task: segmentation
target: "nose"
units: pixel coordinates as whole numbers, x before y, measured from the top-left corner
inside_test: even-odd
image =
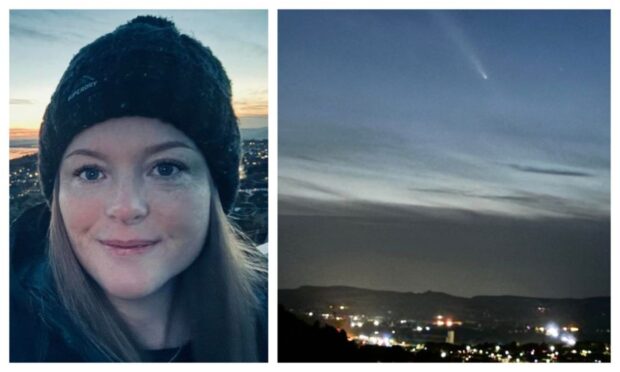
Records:
[[[106,215],[112,219],[128,225],[139,223],[149,214],[149,208],[144,193],[144,186],[138,181],[129,176],[116,183],[114,192],[106,208]]]

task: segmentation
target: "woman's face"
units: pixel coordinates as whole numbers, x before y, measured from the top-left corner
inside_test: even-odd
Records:
[[[159,120],[139,117],[126,117],[106,121],[93,126],[77,135],[64,153],[60,168],[59,207],[74,251],[80,263],[109,296],[125,299],[138,299],[154,293],[189,266],[200,253],[206,238],[210,211],[211,183],[208,168],[203,156],[190,139],[174,127]]]

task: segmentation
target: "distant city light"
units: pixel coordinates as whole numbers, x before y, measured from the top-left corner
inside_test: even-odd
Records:
[[[352,328],[359,327],[361,328],[363,325],[363,323],[361,322],[351,322],[351,326]]]
[[[513,362],[531,362],[552,363],[566,361],[585,361],[580,358],[594,361],[593,352],[597,354],[599,349],[588,350],[572,349],[577,343],[578,326],[573,323],[562,324],[551,321],[544,326],[533,324],[529,326],[514,324],[512,329],[517,333],[526,332],[527,328],[540,334],[557,340],[552,341],[546,340],[546,349],[534,348],[524,350],[499,343],[481,347],[464,342],[452,351],[431,347],[427,348],[434,353],[434,357],[444,360],[468,362],[477,361],[491,361],[508,363]],[[369,316],[359,313],[355,315],[346,313],[332,312],[337,309],[348,308],[344,305],[334,305],[332,311],[323,313],[317,309],[318,313],[313,312],[303,312],[308,316],[320,316],[326,319],[326,323],[332,323],[339,320],[344,321],[349,321],[350,328],[345,330],[349,333],[347,340],[363,345],[372,345],[380,347],[390,347],[399,346],[406,350],[414,353],[420,350],[428,350],[424,344],[417,344],[420,338],[428,338],[434,340],[442,334],[455,332],[452,327],[461,326],[467,329],[468,325],[463,326],[464,321],[453,319],[451,315],[437,315],[432,320],[432,324],[426,325],[416,324],[417,320],[393,318],[379,314]],[[434,324],[437,331],[446,330],[436,334],[406,335],[410,332],[419,332],[430,331]],[[370,334],[358,334],[364,327],[368,327]],[[607,351],[604,355],[609,356],[609,346],[605,346]],[[454,343],[448,336],[446,343]],[[572,355],[573,360],[567,359],[567,355]]]
[[[575,337],[569,334],[564,334],[563,336],[562,334],[561,341],[563,342],[567,345],[569,346],[573,346],[576,344],[576,340]]]
[[[546,330],[545,334],[553,338],[558,338],[559,334],[559,330],[558,326],[553,323],[551,323],[546,326]]]

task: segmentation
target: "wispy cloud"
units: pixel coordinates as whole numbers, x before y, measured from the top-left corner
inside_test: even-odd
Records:
[[[45,42],[57,42],[61,39],[57,36],[49,33],[45,33],[30,27],[25,26],[17,24],[12,24],[10,30],[11,38],[22,39],[33,39]]]
[[[26,99],[17,99],[11,98],[10,100],[10,104],[13,105],[30,105],[34,103],[32,100]]]
[[[258,56],[262,56],[267,55],[268,51],[266,47],[257,43],[240,40],[239,42],[251,53],[252,53]]]
[[[531,166],[515,164],[505,164],[509,167],[515,170],[523,172],[543,174],[564,176],[583,177],[592,177],[592,175],[588,173],[584,172],[566,169],[556,168],[546,168]]]
[[[292,177],[284,176],[279,176],[279,183],[287,183],[293,187],[300,187],[306,190],[322,194],[328,196],[332,197],[345,198],[350,198],[350,195],[348,195],[332,188],[324,186],[320,184],[313,182]]]
[[[107,14],[119,13],[124,11],[109,11],[104,13],[96,10],[13,10],[10,15],[11,19],[11,36],[30,38],[45,41],[65,41],[67,37],[79,40],[90,40],[90,37],[81,32],[81,27],[88,27],[92,29],[107,25],[105,18]]]
[[[411,187],[408,189],[413,191],[438,195],[446,195],[446,197],[468,198],[501,202],[524,207],[529,209],[547,212],[555,216],[561,216],[581,218],[597,218],[608,215],[608,211],[601,211],[591,206],[589,207],[586,202],[548,194],[523,191],[514,191],[503,194],[481,193],[471,191],[447,188],[425,188]]]

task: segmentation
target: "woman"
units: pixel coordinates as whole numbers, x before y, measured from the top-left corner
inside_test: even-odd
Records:
[[[221,64],[208,49],[191,37],[179,33],[172,21],[142,15],[82,48],[66,70],[47,108],[40,131],[39,156],[40,183],[48,204],[26,211],[11,227],[11,361],[266,361],[266,265],[263,257],[234,231],[226,215],[234,201],[239,181],[240,142],[237,121],[232,108],[230,83]]]

